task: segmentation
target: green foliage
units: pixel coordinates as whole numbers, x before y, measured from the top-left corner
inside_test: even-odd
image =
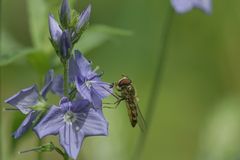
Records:
[[[47,37],[46,38],[44,43],[44,41],[40,41],[41,34],[31,35],[36,38],[36,44],[42,43],[43,48],[37,47],[38,45],[31,47],[33,48],[27,47],[23,48],[25,47],[21,46],[18,42],[16,42],[5,30],[1,36],[5,38],[1,38],[2,42],[2,53],[0,56],[0,66],[6,65],[15,61],[24,56],[29,55],[28,60],[36,70],[40,73],[44,73],[48,70],[50,66],[49,55],[50,52],[54,52],[52,50],[48,51],[45,46],[50,46],[50,41],[49,41]],[[112,27],[104,25],[92,25],[94,26],[88,28],[84,33],[82,37],[79,41],[75,46],[75,48],[79,49],[83,52],[86,53],[93,49],[98,47],[117,36],[131,36],[133,32],[126,30]],[[49,43],[48,45],[44,45],[45,42]],[[46,25],[45,28],[47,28]]]
[[[27,57],[28,61],[39,74],[43,75],[50,69],[51,65],[51,60],[50,57],[52,56],[43,51],[37,50],[31,54],[30,53]]]
[[[49,43],[46,40],[48,36],[48,22],[47,18],[48,18],[49,9],[48,4],[44,1],[46,0],[27,0],[29,20],[29,25],[31,36],[32,41],[34,48],[44,48],[50,45],[46,44],[46,42]]]
[[[76,48],[85,53],[90,51],[91,50],[100,46],[106,42],[114,38],[114,36],[131,36],[133,33],[130,31],[122,29],[112,27],[104,25],[95,25],[93,26],[88,28],[84,34],[83,34],[81,39],[79,41],[75,46]]]
[[[1,43],[0,41],[1,47],[0,62],[0,66],[6,65],[16,60],[21,57],[25,56],[34,52],[35,52],[35,50],[34,48],[26,47],[25,48],[19,43],[8,33],[3,29],[1,35]]]

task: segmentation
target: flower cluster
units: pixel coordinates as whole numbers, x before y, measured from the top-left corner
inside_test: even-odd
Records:
[[[102,110],[102,99],[108,96],[112,93],[111,84],[101,81],[102,74],[98,74],[95,70],[92,69],[92,64],[77,49],[72,55],[72,50],[74,46],[87,26],[89,20],[91,9],[91,5],[88,6],[81,14],[76,16],[71,14],[71,10],[69,6],[68,0],[63,0],[59,13],[60,25],[55,19],[53,15],[49,15],[49,22],[50,40],[64,68],[64,75],[60,75],[54,76],[54,71],[50,69],[46,76],[44,85],[41,91],[39,91],[36,85],[30,87],[22,90],[15,95],[7,99],[5,102],[11,105],[24,114],[27,115],[25,119],[19,127],[13,134],[14,139],[22,136],[31,127],[40,139],[48,135],[59,135],[60,143],[69,157],[76,159],[80,150],[83,139],[88,136],[97,136],[101,135],[106,136],[108,133],[108,123],[105,119]],[[47,93],[50,91],[60,97],[59,105],[47,104]]]
[[[211,0],[171,0],[172,5],[174,9],[175,9],[177,13],[185,13],[193,9],[194,8],[198,8],[204,11],[205,13],[210,14],[212,9],[211,2],[212,4]]]

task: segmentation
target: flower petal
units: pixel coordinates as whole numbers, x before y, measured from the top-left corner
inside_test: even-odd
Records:
[[[98,108],[102,106],[102,102],[101,98],[98,94],[94,89],[95,88],[92,88],[91,93],[91,97],[93,105],[95,108]]]
[[[176,11],[176,12],[180,13],[184,13],[190,11],[193,7],[193,0],[171,0],[172,5],[173,7]]]
[[[19,127],[13,134],[13,137],[16,139],[22,136],[32,125],[32,123],[36,118],[39,112],[37,112],[31,111],[24,120]]]
[[[102,98],[104,98],[108,96],[112,93],[113,93],[113,91],[111,85],[108,83],[100,81],[92,81],[92,86],[97,94]]]
[[[76,87],[80,95],[85,99],[90,100],[88,101],[92,102],[92,100],[90,92],[91,91],[84,82],[83,84],[82,81],[77,77],[76,81],[75,85],[76,83]]]
[[[88,100],[84,99],[78,99],[72,102],[71,111],[75,112],[76,113],[80,112],[86,108],[86,107],[90,107],[89,104],[90,106],[90,102]]]
[[[49,90],[51,89],[54,77],[54,71],[52,68],[51,71],[50,69],[45,77],[44,87],[43,88],[40,93],[41,93],[42,97],[45,99],[46,99],[46,96]]]
[[[69,5],[68,0],[63,0],[62,3],[60,11],[60,13],[59,18],[60,16],[60,21],[62,24],[62,25],[66,27],[70,24],[71,20],[71,11]]]
[[[36,86],[37,85],[34,85],[30,87],[22,90],[13,96],[4,101],[7,103],[11,105],[16,107],[17,108],[24,114],[28,114],[32,109],[30,107],[35,105],[37,102],[39,97],[38,90]]]
[[[87,117],[85,118],[83,118],[83,114],[82,113],[78,113],[77,115],[78,117],[77,122],[79,126],[82,126],[81,129],[85,136],[100,136],[100,135],[104,136],[108,135],[108,123],[105,119],[103,115],[99,112],[98,111],[98,110],[93,108],[89,108],[88,112],[86,113]]]
[[[51,37],[51,39],[52,39],[54,43],[59,44],[60,39],[62,34],[62,31],[58,23],[54,18],[53,15],[49,15],[49,29]]]
[[[61,128],[59,132],[60,138],[60,143],[61,145],[65,150],[70,157],[76,160],[81,147],[84,136],[77,127],[77,126],[71,124],[67,124],[67,123],[62,127]]]
[[[76,27],[76,32],[79,33],[83,26],[87,24],[86,23],[89,21],[91,10],[91,4],[89,4],[87,8],[83,10],[80,16],[79,15],[79,19]]]
[[[201,9],[207,13],[210,14],[212,9],[212,4],[211,0],[195,0],[193,4],[194,4],[194,6],[200,9]]]
[[[59,95],[61,98],[64,94],[63,83],[64,83],[63,80],[63,76],[62,75],[58,75],[54,78],[51,90],[53,93]]]
[[[71,53],[70,52],[70,51],[72,47],[71,39],[70,34],[71,33],[67,30],[65,30],[62,34],[61,38],[60,39],[60,52],[61,58],[66,59],[68,59],[69,58]]]
[[[76,62],[74,58],[74,56],[72,56],[69,61],[69,82],[74,82],[76,77],[76,75],[77,77],[79,73],[80,75],[80,71]]]
[[[61,108],[62,111],[65,112],[69,111],[72,105],[72,102],[70,101],[69,100],[67,97],[62,97],[60,101],[60,104],[59,104]]]
[[[33,129],[38,136],[40,138],[41,138],[47,135],[54,135],[58,134],[59,130],[64,124],[64,120],[63,118],[64,114],[60,107],[54,106],[52,106],[48,112],[34,128],[35,129]]]
[[[75,60],[79,69],[80,73],[79,77],[80,76],[81,76],[87,79],[91,77],[95,74],[97,74],[93,72],[91,68],[91,64],[83,55],[80,51],[76,50],[75,51]]]
[[[171,0],[171,1],[173,8],[177,11],[175,12],[181,13],[185,13],[189,11],[194,7],[201,9],[207,13],[211,13],[212,6],[211,5],[211,0]]]

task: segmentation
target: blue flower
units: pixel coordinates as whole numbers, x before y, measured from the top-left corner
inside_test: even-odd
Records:
[[[86,99],[93,103],[94,107],[101,107],[102,105],[102,99],[106,97],[112,93],[112,89],[110,84],[105,82],[101,81],[100,75],[95,72],[91,67],[91,63],[78,51],[76,49],[75,53],[75,57],[70,58],[69,69],[69,73],[70,73],[69,77],[70,81],[75,82],[76,87],[78,91],[78,92],[82,98]]]
[[[32,122],[35,120],[39,113],[39,112],[32,109],[31,107],[38,105],[38,106],[41,105],[45,106],[44,101],[39,101],[40,96],[37,87],[34,85],[30,87],[22,90],[15,95],[4,101],[7,103],[15,107],[22,112],[22,113],[27,115],[27,116],[16,131],[13,133],[13,137],[16,139],[20,137],[32,126]]]
[[[98,109],[98,110],[92,108],[88,100],[79,99],[75,101],[71,102],[65,97],[63,97],[60,102],[60,107],[56,106],[52,106],[46,115],[42,119],[34,128],[34,130],[40,139],[48,135],[55,135],[59,134],[60,139],[60,143],[67,153],[71,158],[76,159],[81,148],[82,143],[84,138],[88,136],[97,136],[101,135],[105,136],[108,135],[108,124],[103,115],[102,111]]]
[[[176,12],[180,13],[184,13],[189,11],[193,9],[194,8],[198,8],[202,10],[208,14],[210,14],[212,9],[211,0],[171,0],[172,5],[176,11]]]
[[[66,28],[70,25],[71,21],[71,11],[69,5],[68,0],[63,0],[62,3],[61,8],[59,14],[61,24]]]
[[[53,70],[50,70],[46,76],[45,80],[45,84],[43,88],[39,93],[38,89],[36,85],[34,85],[28,88],[22,90],[13,96],[4,101],[7,103],[15,107],[20,111],[27,116],[16,131],[12,134],[14,138],[18,138],[22,136],[32,125],[34,120],[37,118],[41,111],[39,110],[46,108],[47,103],[46,105],[45,99],[46,101],[46,95],[48,91],[53,90],[51,91],[58,94],[62,94],[61,87],[61,85],[56,83],[62,83],[59,76],[55,80],[53,77]]]

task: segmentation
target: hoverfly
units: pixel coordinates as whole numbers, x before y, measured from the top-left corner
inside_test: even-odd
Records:
[[[131,125],[134,127],[138,124],[142,132],[143,131],[146,129],[145,121],[141,112],[138,105],[138,101],[135,89],[133,85],[132,86],[132,82],[127,76],[123,76],[119,81],[112,84],[112,87],[116,87],[114,88],[121,94],[111,94],[118,100],[113,104],[116,104],[116,108],[122,101],[125,101]]]

